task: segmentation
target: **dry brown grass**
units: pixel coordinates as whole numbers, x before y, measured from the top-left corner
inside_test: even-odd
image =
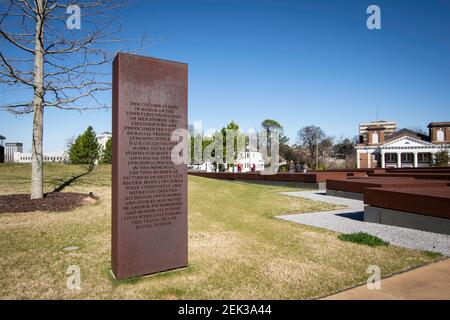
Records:
[[[279,195],[286,188],[254,185],[193,177],[189,177],[189,266],[185,269],[123,281],[116,281],[110,273],[110,167],[102,166],[79,180],[64,191],[93,192],[100,196],[99,202],[64,213],[50,213],[4,214],[0,216],[0,299],[251,299],[298,299],[319,297],[365,281],[367,266],[374,264],[379,265],[384,276],[431,261],[433,257],[426,253],[392,246],[375,248],[339,241],[336,233],[275,219],[274,215],[332,209],[330,205]],[[28,187],[29,171],[26,166],[0,165],[0,194],[26,192]],[[50,165],[46,168],[46,187],[49,191],[60,182],[61,177],[82,172],[83,168],[74,166]],[[66,270],[71,264],[81,267],[81,291],[73,291],[66,288]],[[62,249],[69,246],[77,246],[80,250],[67,252]]]

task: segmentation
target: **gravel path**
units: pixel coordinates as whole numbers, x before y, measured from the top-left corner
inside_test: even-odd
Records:
[[[364,212],[364,203],[361,201],[329,196],[320,191],[302,191],[300,192],[284,192],[285,195],[300,197],[323,202],[339,205],[346,205],[348,209],[320,212],[306,213],[282,216],[278,216],[277,218],[311,226],[323,228],[343,233],[364,232],[377,236],[394,245],[414,249],[425,250],[440,253],[450,257],[450,235],[439,234],[412,229],[366,222],[363,221]]]

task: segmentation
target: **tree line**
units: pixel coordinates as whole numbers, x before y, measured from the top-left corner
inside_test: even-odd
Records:
[[[356,168],[356,152],[357,136],[353,139],[346,138],[342,138],[336,141],[333,137],[327,136],[321,128],[313,125],[303,127],[297,131],[297,140],[295,144],[289,144],[289,138],[285,135],[283,126],[275,120],[267,119],[261,123],[261,129],[266,131],[269,143],[271,132],[275,130],[279,131],[279,154],[281,158],[280,163],[287,163],[281,166],[281,170],[290,170],[292,165],[301,165],[311,169],[321,170],[341,168]],[[85,131],[68,144],[68,153],[71,164],[87,165],[90,171],[94,168],[95,164],[112,164],[112,138],[108,139],[104,148],[98,143],[97,135],[90,125]],[[227,130],[236,130],[238,134],[234,138],[234,158],[237,159],[237,151],[238,145],[237,140],[241,137],[246,145],[248,145],[248,138],[239,132],[240,128],[238,124],[232,121],[220,130],[223,137],[223,153],[225,163],[226,152]],[[432,163],[433,166],[447,166],[449,162],[449,157],[446,151],[435,153]],[[214,137],[202,137],[201,151],[203,152],[207,146],[214,142]],[[194,136],[191,136],[191,149],[193,164],[202,164],[196,162],[193,156],[194,150]]]
[[[300,164],[309,168],[319,170],[338,168],[352,168],[356,167],[356,139],[351,139],[347,138],[336,141],[334,137],[327,135],[319,126],[311,125],[300,128],[297,133],[296,142],[292,144],[288,144],[290,139],[284,134],[283,126],[275,120],[268,119],[263,121],[261,125],[263,129],[270,131],[276,128],[280,133],[280,156],[286,163],[286,167],[281,169],[287,170],[293,165]]]
[[[279,147],[280,163],[287,162],[281,169],[283,170],[292,165],[301,165],[313,169],[352,168],[356,167],[356,138],[352,139],[347,138],[341,139],[336,142],[334,138],[326,135],[320,127],[312,125],[301,128],[297,134],[297,141],[293,144],[289,144],[290,139],[285,135],[283,126],[278,121],[271,119],[266,119],[260,124],[260,129],[266,131],[268,142],[267,149],[271,149],[270,142],[271,133],[276,130],[279,134]],[[226,133],[227,130],[237,130],[237,135],[234,145],[235,157],[237,154],[237,145],[236,141],[241,134],[239,132],[240,128],[238,124],[232,121],[220,130],[223,138],[224,163],[226,155],[226,142],[227,138]],[[201,148],[202,153],[208,145],[214,142],[214,136],[210,137],[203,137]],[[191,151],[193,160],[194,148],[194,138],[192,135],[191,140]],[[248,137],[245,137],[245,144],[248,145]],[[192,164],[201,164],[201,161],[198,163],[194,160]]]

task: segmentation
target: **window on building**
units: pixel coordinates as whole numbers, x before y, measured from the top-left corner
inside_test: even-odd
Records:
[[[444,142],[445,140],[445,135],[443,130],[441,129],[440,128],[437,132],[437,141],[440,142]]]
[[[431,161],[431,153],[419,153],[418,156],[418,162],[421,163],[430,163]]]
[[[410,153],[403,153],[401,156],[402,163],[412,163],[413,161],[414,154]]]
[[[395,153],[386,153],[385,156],[385,162],[388,163],[396,163],[397,161],[397,154]]]
[[[372,143],[375,144],[379,143],[379,137],[378,133],[373,133],[372,136]]]
[[[364,143],[364,135],[360,135],[359,138],[359,143],[362,144]]]

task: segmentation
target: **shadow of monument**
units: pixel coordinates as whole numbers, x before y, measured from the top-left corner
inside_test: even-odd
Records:
[[[90,170],[75,176],[72,176],[69,180],[65,181],[64,182],[65,177],[62,179],[60,180],[63,182],[52,191],[46,194],[51,194],[63,191],[65,188],[69,186],[76,181],[82,177],[90,173],[92,171]]]
[[[363,222],[364,220],[364,212],[362,211],[360,212],[356,212],[340,213],[335,215],[338,216],[346,218],[353,220],[359,221]]]

